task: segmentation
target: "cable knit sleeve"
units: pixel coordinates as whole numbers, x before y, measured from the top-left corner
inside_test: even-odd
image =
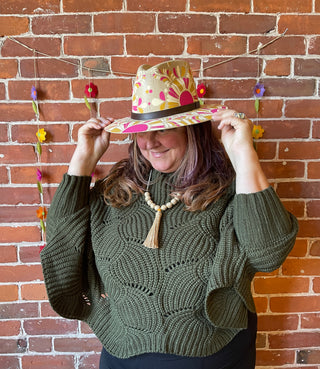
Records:
[[[293,247],[298,229],[298,224],[296,218],[286,210],[271,185],[266,190],[251,194],[239,194],[235,195],[234,204],[234,222],[235,232],[241,246],[244,248],[252,266],[258,271],[269,272],[278,268],[283,262]]]
[[[94,264],[91,247],[87,247],[90,243],[90,221],[89,198],[91,177],[84,177],[70,176],[65,174],[62,181],[57,190],[48,213],[47,226],[47,244],[40,254],[45,283],[50,303],[55,311],[62,316],[68,318],[83,319],[89,314],[90,310],[87,299],[86,292],[93,288],[88,286],[89,274],[93,274]]]

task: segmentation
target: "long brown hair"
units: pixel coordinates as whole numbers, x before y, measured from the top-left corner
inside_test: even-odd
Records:
[[[211,122],[207,122],[186,127],[187,141],[187,149],[184,157],[179,167],[176,172],[171,175],[174,177],[174,195],[179,194],[181,199],[185,204],[187,210],[191,211],[204,210],[207,206],[221,197],[234,178],[234,171],[230,161],[225,152],[223,146],[213,133]],[[129,147],[129,158],[121,160],[113,166],[109,174],[103,181],[103,188],[104,198],[107,203],[114,207],[127,206],[131,204],[137,194],[144,192],[146,186],[149,173],[152,168],[149,162],[145,159],[141,153],[134,137]]]

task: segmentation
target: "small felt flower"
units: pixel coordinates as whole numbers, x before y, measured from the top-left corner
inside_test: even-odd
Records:
[[[33,100],[33,101],[37,100],[37,91],[35,87],[36,86],[32,86],[31,91],[31,97]]]
[[[38,138],[39,142],[41,142],[41,143],[45,141],[46,139],[46,132],[43,128],[39,128],[36,134],[36,135]]]
[[[202,98],[206,93],[206,88],[204,84],[205,83],[202,83],[198,85],[197,88],[197,94],[199,98]]]
[[[42,173],[37,167],[37,180],[40,182],[42,179]]]
[[[254,92],[254,96],[257,97],[262,97],[264,95],[265,89],[263,84],[262,83],[258,83],[255,85]]]
[[[36,210],[37,216],[38,218],[42,220],[46,219],[47,215],[47,209],[44,207],[39,207],[37,211]]]
[[[252,131],[252,135],[254,139],[258,139],[262,137],[264,132],[264,129],[260,126],[262,125],[254,125]]]
[[[39,251],[41,254],[41,252],[45,247],[45,245],[41,245],[40,247],[39,245]]]
[[[96,97],[98,93],[98,89],[96,85],[94,85],[91,81],[89,84],[85,86],[85,94],[89,99],[89,97],[94,98]]]

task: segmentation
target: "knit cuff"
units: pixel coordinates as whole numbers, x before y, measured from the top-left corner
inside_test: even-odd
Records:
[[[234,219],[234,224],[236,233],[239,240],[242,244],[264,245],[269,242],[275,243],[288,237],[295,237],[297,227],[295,219],[284,207],[274,189],[271,186],[266,189],[257,193],[247,194],[238,194],[235,196]]]
[[[91,177],[89,176],[73,176],[66,173],[63,178],[55,194],[49,211],[54,212],[54,215],[60,217],[69,216],[88,205],[89,201],[89,193],[90,189]]]

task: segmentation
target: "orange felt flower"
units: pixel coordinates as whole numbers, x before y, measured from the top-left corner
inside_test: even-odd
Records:
[[[264,129],[260,126],[262,125],[254,125],[252,131],[252,135],[254,139],[258,139],[262,137],[264,132]]]
[[[37,216],[38,218],[43,220],[46,219],[47,215],[47,209],[44,207],[39,207],[36,212],[37,214]]]

